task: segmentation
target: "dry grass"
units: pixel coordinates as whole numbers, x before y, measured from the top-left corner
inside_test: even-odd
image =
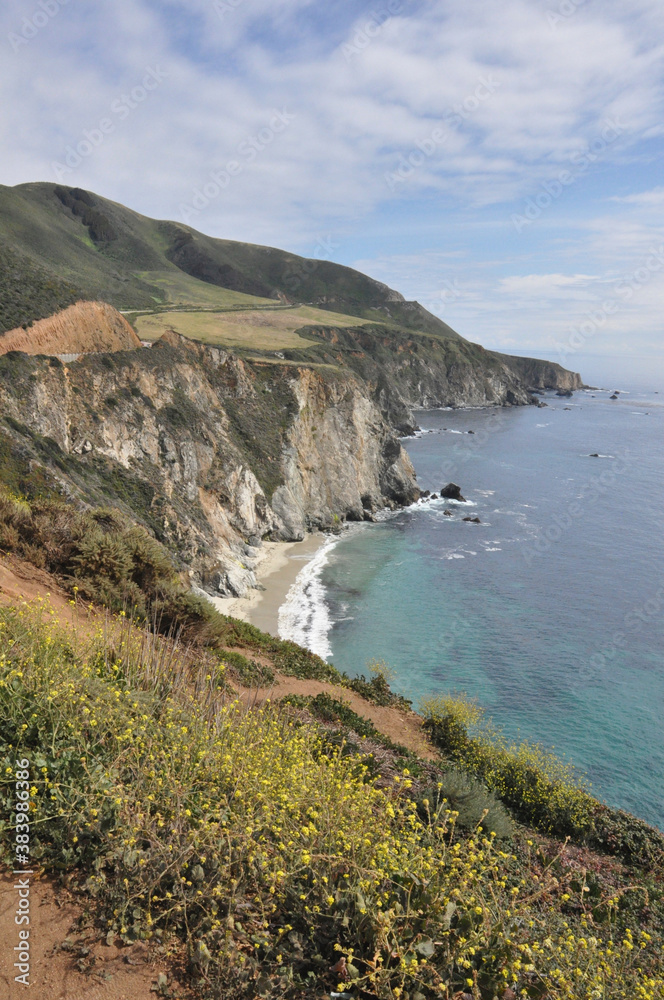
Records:
[[[172,330],[184,336],[207,343],[224,346],[268,350],[308,348],[313,342],[295,332],[307,326],[324,326],[357,327],[366,324],[367,320],[305,306],[293,309],[257,310],[232,313],[196,312],[168,312],[137,317],[136,326],[141,339],[155,341],[167,331]]]
[[[130,325],[116,309],[106,303],[82,301],[48,318],[37,322],[27,329],[19,328],[9,331],[0,337],[0,355],[11,351],[20,351],[30,354],[68,354],[131,350],[142,346]]]

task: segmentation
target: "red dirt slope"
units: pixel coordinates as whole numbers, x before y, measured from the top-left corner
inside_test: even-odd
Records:
[[[141,343],[128,322],[116,309],[104,302],[86,302],[82,301],[46,319],[37,322],[27,329],[18,328],[7,332],[0,337],[0,355],[12,351],[20,351],[30,354],[56,355],[133,350],[141,347]]]

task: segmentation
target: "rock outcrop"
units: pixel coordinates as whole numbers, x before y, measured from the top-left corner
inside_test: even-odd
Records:
[[[461,502],[466,502],[464,497],[462,496],[460,487],[454,483],[449,483],[440,490],[440,498],[449,499]]]
[[[576,391],[585,387],[579,374],[567,370],[557,363],[544,360],[504,355],[505,362],[531,390],[567,390]]]

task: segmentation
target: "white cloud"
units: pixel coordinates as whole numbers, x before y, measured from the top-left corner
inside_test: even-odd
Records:
[[[349,53],[381,4],[302,0],[221,0],[114,0],[113,4],[70,3],[15,54],[8,39],[37,8],[25,1],[0,8],[2,116],[0,123],[0,181],[10,184],[53,177],[52,163],[108,115],[113,101],[139,84],[148,66],[159,66],[167,76],[159,88],[123,118],[69,179],[151,215],[176,218],[194,191],[239,154],[239,145],[268,126],[275,108],[295,116],[287,129],[273,137],[191,224],[217,236],[309,249],[323,231],[345,236],[349,244],[387,231],[385,254],[359,251],[367,266],[392,275],[390,283],[444,308],[444,318],[475,339],[491,336],[545,343],[572,311],[643,255],[664,226],[659,208],[664,196],[648,177],[636,191],[609,187],[594,216],[566,195],[515,244],[509,225],[510,202],[529,197],[596,139],[609,118],[621,122],[621,133],[586,178],[604,184],[610,170],[648,170],[661,133],[664,105],[661,69],[664,13],[659,0],[589,0],[554,26],[540,0],[475,0],[474,4],[405,2],[356,53]],[[416,235],[412,220],[428,213],[432,223]],[[406,176],[390,186],[384,177],[405,164]],[[446,281],[457,281],[456,297],[440,298]],[[446,121],[444,140],[431,146],[431,135]],[[654,309],[644,289],[643,310]],[[437,257],[443,246],[457,257]]]
[[[613,201],[620,202],[626,204],[630,204],[646,206],[655,206],[664,205],[664,187],[658,187],[648,191],[636,193],[623,197],[615,196],[610,199]]]

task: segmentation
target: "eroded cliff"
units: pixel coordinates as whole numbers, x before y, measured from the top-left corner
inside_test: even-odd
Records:
[[[333,527],[345,519],[361,519],[378,507],[412,502],[419,493],[410,461],[366,385],[350,372],[332,367],[243,360],[226,351],[170,335],[148,350],[89,355],[65,366],[56,359],[11,353],[0,359],[0,403],[5,433],[23,456],[49,469],[61,489],[76,499],[99,505],[118,505],[149,528],[175,552],[195,583],[216,594],[240,594],[255,584],[254,563],[262,538],[299,539],[312,527]]]
[[[531,390],[552,389],[578,389],[583,386],[580,376],[551,362],[502,355],[460,338],[454,339],[374,325],[352,328],[306,328],[306,336],[321,341],[318,348],[307,352],[309,357],[316,356],[319,361],[343,366],[360,376],[390,424],[405,435],[416,426],[412,411],[417,408],[528,405],[536,402]],[[304,360],[304,352],[286,351],[284,357]]]

